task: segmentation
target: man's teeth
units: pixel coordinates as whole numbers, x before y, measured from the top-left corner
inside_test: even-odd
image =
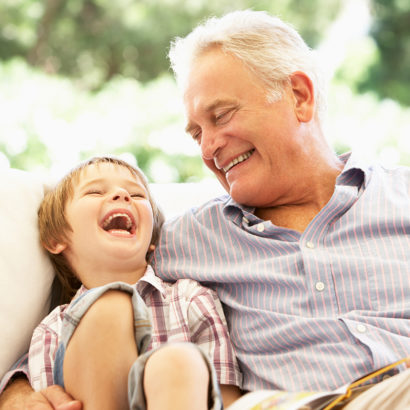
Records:
[[[252,150],[248,152],[239,156],[230,162],[227,166],[223,168],[223,170],[225,173],[229,171],[231,168],[241,162],[242,162],[247,159],[251,156],[254,150]]]

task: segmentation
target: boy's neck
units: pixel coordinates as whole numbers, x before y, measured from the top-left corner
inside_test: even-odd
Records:
[[[147,264],[136,270],[130,271],[101,272],[101,271],[95,274],[78,275],[86,279],[81,280],[82,284],[88,289],[89,289],[105,285],[109,283],[118,282],[124,282],[128,284],[132,285],[136,283],[143,277],[145,273],[147,268]]]

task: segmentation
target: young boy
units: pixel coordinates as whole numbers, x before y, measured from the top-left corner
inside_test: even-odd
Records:
[[[82,164],[70,172],[44,199],[39,210],[40,241],[48,252],[66,296],[71,297],[78,281],[82,284],[71,303],[57,307],[35,328],[29,351],[28,368],[30,381],[35,391],[59,383],[76,399],[82,401],[85,409],[194,409],[221,408],[218,385],[219,381],[224,404],[228,405],[238,397],[241,378],[220,302],[214,292],[189,279],[170,284],[159,279],[147,263],[147,256],[155,247],[163,220],[161,212],[153,200],[143,173],[122,160],[109,157],[96,157]]]

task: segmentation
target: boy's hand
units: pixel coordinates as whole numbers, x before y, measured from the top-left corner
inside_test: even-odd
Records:
[[[30,410],[82,410],[82,403],[78,401],[74,401],[60,386],[51,386],[39,392],[34,392],[31,387],[27,379],[20,378],[13,381],[3,392],[0,397],[0,410],[19,410],[23,409]]]

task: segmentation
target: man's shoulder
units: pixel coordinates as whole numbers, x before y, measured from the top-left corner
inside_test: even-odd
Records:
[[[345,170],[358,169],[364,173],[365,179],[365,187],[370,183],[373,185],[386,185],[394,189],[398,188],[402,190],[403,185],[408,188],[410,183],[410,166],[396,164],[390,165],[382,162],[364,158],[359,154],[355,152],[347,153],[342,155],[346,163]]]
[[[410,166],[400,165],[390,166],[379,163],[372,166],[372,177],[377,181],[384,179],[392,188],[396,187],[405,186],[409,193],[410,185]]]

